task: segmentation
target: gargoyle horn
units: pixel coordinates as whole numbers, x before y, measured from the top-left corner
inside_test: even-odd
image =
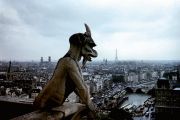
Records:
[[[89,26],[85,23],[86,32],[84,33],[86,34],[90,36],[91,36],[91,32]]]

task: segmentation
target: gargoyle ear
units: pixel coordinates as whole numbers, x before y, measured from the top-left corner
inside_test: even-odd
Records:
[[[91,32],[89,26],[85,23],[86,32],[84,33],[88,36],[91,36]]]
[[[79,35],[78,33],[78,40],[80,44],[81,45],[82,45],[86,42],[85,37],[81,32]]]

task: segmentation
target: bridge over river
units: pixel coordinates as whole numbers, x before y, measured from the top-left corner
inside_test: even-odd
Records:
[[[137,92],[137,90],[140,90],[145,93],[149,93],[147,92],[152,89],[154,86],[155,88],[156,80],[151,80],[153,81],[148,81],[138,84],[132,84],[125,87],[128,88],[132,90],[133,92]]]

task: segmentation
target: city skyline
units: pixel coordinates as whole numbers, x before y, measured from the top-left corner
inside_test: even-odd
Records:
[[[60,0],[62,1],[54,0],[53,2],[49,0],[31,1],[26,0],[19,2],[16,0],[11,1],[9,0],[0,0],[0,60],[7,60],[30,61],[32,60],[39,61],[42,56],[45,58],[51,56],[53,60],[57,60],[67,52],[69,48],[69,38],[72,34],[85,31],[84,23],[86,23],[90,26],[93,38],[97,45],[95,48],[98,52],[98,58],[92,60],[103,60],[101,59],[115,60],[116,50],[117,49],[118,60],[180,60],[180,49],[178,45],[180,44],[179,38],[180,24],[179,22],[180,18],[179,14],[180,10],[180,0],[154,0],[148,1],[138,0],[134,1],[126,0],[102,0],[104,1],[89,0],[85,1],[81,0],[76,1],[70,0]]]

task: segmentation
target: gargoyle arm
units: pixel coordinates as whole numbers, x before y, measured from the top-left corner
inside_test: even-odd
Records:
[[[92,103],[90,99],[90,95],[88,91],[87,86],[86,86],[82,77],[77,67],[77,65],[74,60],[71,60],[69,63],[67,68],[70,69],[66,71],[68,71],[68,74],[70,77],[74,82],[76,86],[76,90],[75,90],[76,92],[79,96],[83,103],[87,105],[87,106],[90,110],[94,111],[94,109]]]

